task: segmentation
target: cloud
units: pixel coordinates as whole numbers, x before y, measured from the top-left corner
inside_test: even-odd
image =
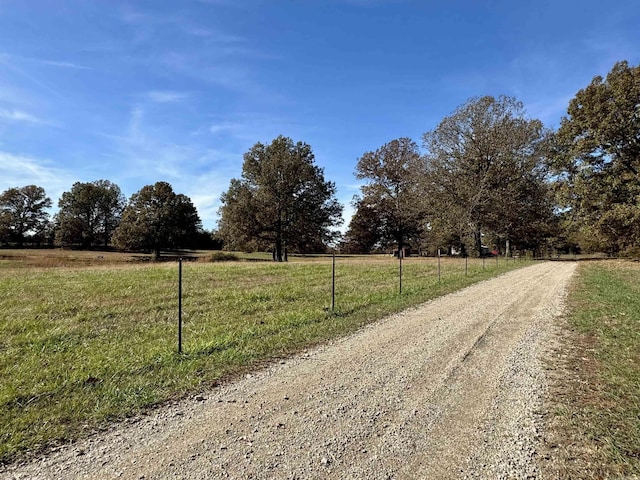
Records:
[[[242,124],[238,123],[225,122],[225,123],[214,124],[209,127],[209,132],[215,135],[226,132],[232,134],[241,130],[242,128]]]
[[[185,92],[167,91],[150,91],[147,95],[150,100],[157,103],[174,103],[179,102],[188,98],[189,94]]]
[[[191,184],[187,185],[179,182],[175,184],[175,191],[179,193],[183,193],[189,197],[196,207],[205,228],[209,229],[213,228],[219,219],[218,210],[221,204],[220,199],[222,193],[228,189],[230,178],[223,172],[212,169],[204,175],[192,179]]]
[[[246,146],[247,141],[253,143],[257,142],[267,142],[281,134],[285,134],[295,139],[299,136],[298,131],[299,124],[285,117],[273,116],[256,113],[239,113],[229,116],[218,122],[212,124],[205,130],[217,137],[224,137],[228,139],[234,139]]]
[[[220,29],[216,29],[209,26],[204,27],[182,15],[165,15],[145,12],[135,9],[128,5],[122,12],[121,18],[124,23],[136,29],[137,29],[137,40],[142,41],[150,40],[156,36],[169,34],[174,37],[176,33],[181,33],[193,37],[197,37],[218,43],[227,44],[237,43],[245,41],[246,38],[227,33]]]
[[[4,62],[15,61],[19,61],[44,65],[63,68],[76,69],[87,70],[91,70],[91,68],[86,66],[80,65],[72,62],[55,60],[49,59],[44,59],[29,57],[22,56],[13,54],[4,53],[0,53],[0,61]]]
[[[170,71],[188,79],[253,97],[262,101],[266,98],[272,102],[283,101],[282,96],[274,92],[266,92],[264,87],[261,83],[257,82],[250,63],[237,62],[240,55],[230,55],[224,47],[219,49],[213,49],[205,56],[198,55],[192,52],[166,51],[156,58],[160,68]],[[211,55],[215,58],[215,62],[211,61]],[[238,49],[232,48],[236,53]]]
[[[342,204],[344,208],[342,213],[343,223],[337,228],[343,235],[348,231],[350,222],[355,214],[355,209],[350,201],[346,201],[343,199],[337,198]]]
[[[16,66],[15,57],[8,55],[4,53],[0,53],[0,65],[4,65],[7,69],[22,77],[58,98],[63,99],[65,98],[57,91],[52,88],[47,84],[40,80],[37,76],[29,74],[23,69]]]
[[[28,113],[18,110],[12,110],[0,109],[0,119],[7,120],[11,122],[23,122],[39,124],[43,124],[48,123]]]
[[[64,191],[69,189],[72,184],[77,180],[73,174],[66,170],[54,167],[50,160],[37,158],[0,151],[0,191],[15,187],[20,187],[33,184],[43,187],[49,197],[53,200],[55,204]]]
[[[91,68],[73,63],[69,62],[51,60],[29,59],[29,60],[40,63],[46,65],[58,67],[63,68],[77,69],[84,70],[91,70]]]
[[[135,49],[149,49],[152,53],[144,58],[144,67],[160,71],[164,74],[170,72],[183,80],[200,82],[209,86],[219,87],[244,94],[261,100],[268,99],[273,102],[279,101],[275,92],[265,92],[264,82],[259,81],[255,73],[256,61],[270,61],[279,60],[278,56],[263,50],[250,42],[247,38],[214,26],[200,24],[200,19],[189,18],[186,13],[170,16],[128,6],[121,11],[121,21],[126,25],[130,35],[129,40],[135,45]]]
[[[238,140],[231,135],[227,136],[222,132],[226,128],[239,134],[249,134],[240,123],[234,120],[218,122],[222,137],[216,143],[216,148],[211,148],[210,132],[205,128],[197,136],[191,135],[174,140],[169,137],[160,125],[156,124],[153,116],[142,105],[135,105],[130,109],[128,122],[122,136],[104,135],[114,143],[114,149],[107,164],[112,171],[118,173],[118,178],[113,178],[123,189],[132,193],[144,186],[161,180],[171,183],[175,191],[189,196],[196,206],[206,229],[214,228],[217,221],[221,193],[227,189],[231,178],[239,176],[243,153],[249,141]],[[252,138],[251,143],[256,142],[258,138]]]
[[[181,32],[194,37],[199,37],[215,43],[224,44],[238,44],[246,41],[247,38],[236,35],[230,34],[220,30],[202,27],[186,22],[180,25]]]

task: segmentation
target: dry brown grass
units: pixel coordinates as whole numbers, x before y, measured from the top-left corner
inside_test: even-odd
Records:
[[[88,251],[57,249],[0,249],[0,267],[5,268],[58,268],[62,267],[110,265],[128,263],[151,260],[151,255],[137,254],[104,251]]]
[[[113,265],[152,262],[153,258],[152,254],[105,251],[87,251],[56,248],[54,249],[0,249],[0,268],[54,268],[77,267],[94,267],[102,265]],[[369,255],[341,255],[336,255],[336,259],[340,264],[357,265],[386,264],[395,259],[390,255],[383,254]],[[179,253],[174,252],[166,253],[161,260],[177,260],[181,255],[194,259],[206,261],[213,253],[209,251],[188,251]],[[289,255],[289,263],[325,263],[331,260],[331,255],[325,254],[316,255]],[[413,256],[402,259],[405,265],[427,265],[437,268],[437,257],[423,257]],[[269,253],[262,253],[246,254],[237,252],[233,254],[241,261],[270,261]],[[454,266],[458,268],[464,268],[464,259],[456,257],[441,257],[441,267]],[[482,266],[483,260],[476,258],[468,258],[468,264],[469,268]],[[496,262],[495,258],[486,258],[485,263],[487,269],[495,267]],[[506,262],[504,258],[498,258],[500,263]],[[510,258],[509,262],[517,261]]]

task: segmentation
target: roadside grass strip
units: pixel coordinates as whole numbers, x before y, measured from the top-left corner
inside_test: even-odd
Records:
[[[601,262],[582,265],[577,282],[569,300],[571,310],[570,323],[580,336],[578,355],[572,362],[579,378],[562,412],[574,438],[583,438],[587,444],[583,451],[589,451],[589,458],[584,462],[592,465],[590,475],[600,478],[640,475],[640,264],[620,261],[605,263]]]
[[[404,262],[402,295],[398,295],[398,260],[339,260],[336,276],[336,310],[331,312],[331,259],[283,264],[239,262],[207,263],[195,262],[183,264],[183,354],[177,354],[177,263],[63,268],[21,268],[0,270],[0,464],[61,444],[107,427],[111,422],[140,414],[152,406],[194,394],[258,366],[352,331],[367,323],[504,272],[525,266],[528,262],[488,262],[485,270],[480,260],[469,261],[469,272],[465,275],[464,260],[443,261],[442,281],[438,282],[435,259],[408,259]]]

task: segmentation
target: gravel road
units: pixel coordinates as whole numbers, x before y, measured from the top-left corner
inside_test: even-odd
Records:
[[[547,387],[542,360],[554,338],[554,321],[562,311],[566,288],[575,268],[575,263],[541,263],[489,280],[370,325],[351,336],[287,360],[196,397],[160,409],[24,465],[12,465],[0,470],[0,478],[56,478],[207,479],[211,478],[300,479],[541,478],[537,455],[542,433],[542,399]]]

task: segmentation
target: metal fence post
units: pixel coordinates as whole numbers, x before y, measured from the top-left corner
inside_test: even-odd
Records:
[[[178,353],[182,353],[182,257],[179,260],[178,298]]]
[[[438,277],[438,282],[442,281],[441,280],[441,263],[440,258],[441,256],[440,249],[438,249],[437,256]]]
[[[469,275],[468,274],[468,256],[465,256],[465,276]]]
[[[398,255],[399,259],[399,294],[402,294],[402,251],[399,249]]]
[[[332,313],[335,309],[335,276],[336,260],[335,253],[334,251],[332,258],[332,300],[331,307]]]

